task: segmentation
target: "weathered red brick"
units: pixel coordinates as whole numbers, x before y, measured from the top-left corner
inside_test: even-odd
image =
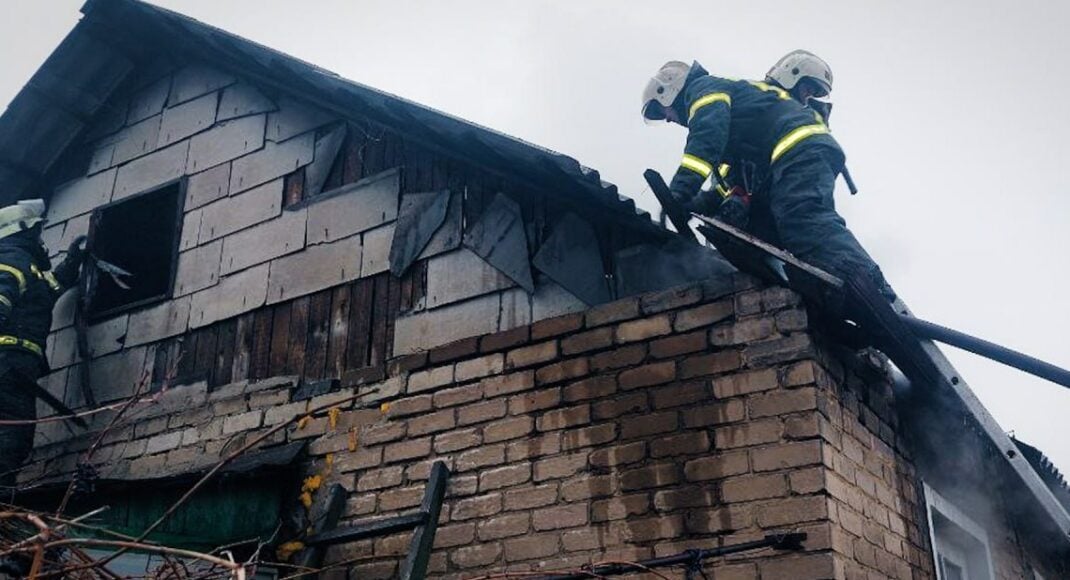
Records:
[[[744,452],[732,452],[692,460],[687,462],[684,467],[684,473],[687,481],[704,481],[718,479],[749,472],[748,455]]]
[[[357,476],[357,491],[363,492],[367,491],[392,487],[399,485],[402,480],[403,470],[401,466],[393,466],[384,468],[365,471]]]
[[[744,348],[743,357],[747,364],[752,367],[768,366],[806,358],[811,358],[815,355],[813,345],[807,333],[797,333],[784,338],[778,338],[749,344]]]
[[[663,539],[675,538],[681,536],[685,529],[683,515],[670,515],[627,520],[627,534],[631,542],[637,543]]]
[[[693,382],[689,383],[666,385],[652,391],[652,396],[654,408],[661,409],[693,404],[712,399],[712,393],[705,382]]]
[[[530,389],[535,387],[534,372],[528,369],[527,371],[517,372],[505,375],[491,377],[483,379],[481,383],[485,398],[493,398],[501,395],[515,393]]]
[[[721,449],[759,445],[779,441],[782,430],[780,421],[776,418],[750,421],[745,423],[715,429],[715,447]]]
[[[648,512],[650,508],[649,496],[645,493],[636,493],[638,494],[625,495],[603,500],[594,501],[591,505],[591,517],[594,522],[623,519],[631,516],[644,514]]]
[[[562,339],[560,344],[561,350],[564,355],[573,355],[603,349],[612,346],[614,335],[614,327],[603,327],[584,332]]]
[[[436,367],[414,372],[409,375],[406,388],[408,393],[416,393],[438,388],[453,383],[454,379],[453,368],[452,364]]]
[[[633,366],[643,361],[647,354],[647,346],[644,342],[621,347],[605,352],[594,355],[590,358],[590,365],[592,372],[596,372]]]
[[[710,330],[710,343],[716,346],[736,345],[753,343],[772,336],[775,332],[774,321],[772,317],[760,317],[741,320],[731,324],[720,325]]]
[[[759,562],[762,580],[819,580],[836,578],[836,569],[834,555],[830,552],[782,558],[771,558]]]
[[[811,384],[816,382],[816,375],[813,361],[802,361],[792,365],[782,372],[781,383],[786,387],[790,387]]]
[[[581,329],[584,323],[584,314],[581,312],[551,318],[538,321],[531,325],[531,340],[536,341],[569,333]]]
[[[820,495],[787,498],[764,504],[757,510],[757,519],[759,526],[766,529],[813,521],[822,520],[828,518],[828,498]]]
[[[808,328],[808,318],[805,309],[792,309],[779,312],[775,315],[775,324],[777,331],[783,334],[787,334],[791,332],[804,330]]]
[[[825,489],[825,469],[822,467],[815,467],[806,469],[793,471],[789,473],[789,483],[793,492],[797,494],[810,494],[818,492]]]
[[[538,369],[535,375],[535,380],[538,385],[552,384],[580,377],[586,375],[589,370],[589,363],[587,358],[575,358],[548,365]]]
[[[770,475],[748,475],[736,477],[731,477],[721,482],[721,490],[722,498],[725,503],[736,503],[769,498],[786,496],[788,492],[788,486],[786,478],[780,474],[772,474]]]
[[[605,423],[598,425],[576,429],[567,430],[562,433],[562,449],[565,451],[571,451],[579,448],[605,444],[616,439],[616,423]]]
[[[565,401],[570,402],[575,402],[604,397],[616,392],[617,388],[616,382],[612,376],[603,375],[589,378],[571,384],[564,387],[562,395]]]
[[[578,453],[559,455],[537,461],[534,465],[534,481],[541,482],[551,479],[560,479],[568,477],[585,470],[587,466],[587,462],[588,454],[583,452]]]
[[[714,379],[713,384],[714,393],[716,397],[722,399],[776,388],[778,384],[775,368],[742,372]]]
[[[382,461],[382,447],[360,448],[357,451],[340,454],[335,461],[333,468],[340,472],[346,472],[366,469],[380,465]]]
[[[431,453],[431,437],[425,437],[418,439],[408,439],[399,442],[388,444],[384,449],[384,462],[387,463],[409,460],[428,455]]]
[[[535,391],[514,396],[509,398],[508,405],[509,413],[514,415],[521,414],[526,414],[556,406],[561,400],[561,387],[553,387],[551,388],[541,388]]]
[[[685,409],[683,411],[684,426],[690,428],[724,424],[741,421],[745,418],[746,414],[744,401],[739,399],[730,399],[723,402]]]
[[[463,382],[501,373],[504,369],[504,355],[500,353],[495,353],[476,358],[460,361],[455,364],[455,380],[458,382]]]
[[[621,423],[621,438],[626,439],[640,437],[645,437],[650,435],[675,431],[679,423],[679,414],[675,411],[665,411],[656,413],[650,413]]]
[[[660,511],[672,511],[683,509],[702,508],[717,504],[719,500],[713,487],[688,486],[682,488],[659,491],[654,494],[654,506]]]
[[[478,400],[483,397],[483,389],[481,384],[471,384],[437,391],[432,395],[435,408],[449,407],[467,403]]]
[[[554,359],[558,356],[558,343],[554,340],[544,342],[525,346],[509,351],[506,355],[506,369],[512,369],[525,367],[547,362]]]
[[[452,502],[451,513],[451,519],[455,521],[460,521],[478,518],[484,518],[500,512],[502,509],[502,495],[499,493],[489,493],[461,499]]]
[[[616,332],[616,341],[622,344],[644,340],[651,338],[668,334],[671,332],[671,325],[669,316],[666,314],[656,316],[632,321],[620,323],[617,327]]]
[[[639,314],[639,301],[637,297],[631,297],[596,306],[590,309],[586,313],[586,327],[591,328],[637,317]]]
[[[446,410],[429,413],[411,418],[408,422],[408,436],[410,437],[443,431],[453,428],[456,424],[455,413],[453,409],[446,409]]]
[[[703,510],[699,509],[692,510],[687,513],[686,526],[689,531],[696,533],[719,533],[745,529],[753,525],[754,519],[753,509],[747,505],[730,505]]]
[[[487,566],[499,560],[503,553],[503,547],[497,543],[483,543],[479,544],[474,544],[457,548],[450,553],[450,560],[458,567],[463,569]]]
[[[736,370],[742,366],[742,360],[740,354],[733,350],[727,350],[704,355],[692,356],[685,359],[680,363],[680,377],[685,379],[703,376],[716,375]]]
[[[668,358],[704,350],[707,348],[707,339],[705,331],[697,331],[691,333],[666,337],[652,342],[650,346],[650,354],[655,358]]]
[[[530,334],[530,329],[527,325],[484,336],[480,338],[480,351],[485,353],[502,350],[509,348],[528,342]]]
[[[816,409],[818,404],[816,388],[812,387],[804,387],[799,389],[775,391],[747,397],[749,416],[755,418],[768,416],[783,415],[791,413]]]
[[[430,350],[428,354],[430,363],[435,364],[452,361],[458,359],[470,356],[478,352],[478,337],[473,337],[458,340]]]
[[[532,466],[528,463],[510,465],[496,468],[484,471],[479,476],[479,487],[480,491],[494,490],[519,484],[530,480],[532,473]]]
[[[406,426],[405,422],[390,422],[381,424],[371,425],[364,429],[360,436],[361,444],[367,446],[375,445],[400,439],[405,436]]]
[[[733,316],[735,309],[731,300],[724,300],[702,305],[688,310],[684,310],[677,313],[674,322],[674,327],[677,332],[684,332],[694,329],[711,325]]]
[[[778,310],[803,303],[800,295],[791,289],[778,286],[772,286],[761,290],[761,296],[763,308],[768,311]]]
[[[528,533],[531,517],[528,512],[515,513],[503,514],[485,519],[478,524],[478,533],[480,541],[489,541]]]
[[[396,376],[406,372],[411,372],[419,369],[426,365],[428,360],[427,352],[421,352],[396,358],[389,360],[386,371],[388,376]]]
[[[554,483],[511,489],[506,492],[504,502],[506,511],[523,510],[527,510],[536,507],[540,507],[556,503],[558,499],[558,485]]]
[[[432,399],[431,395],[421,395],[417,396],[399,399],[391,403],[389,409],[388,416],[392,418],[401,417],[424,413],[432,409]]]
[[[457,410],[457,424],[463,426],[492,420],[506,415],[507,407],[507,403],[505,399],[495,399],[462,407]]]
[[[507,458],[509,462],[534,458],[557,453],[561,451],[561,431],[556,431],[535,437],[529,437],[519,440],[510,441],[507,445]]]
[[[473,447],[482,443],[482,438],[478,429],[474,428],[465,429],[447,432],[436,435],[434,441],[434,448],[436,453],[448,453]]]
[[[423,487],[414,487],[390,489],[379,493],[379,505],[381,510],[388,511],[394,511],[419,505],[424,494]]]
[[[687,286],[674,288],[646,294],[640,297],[640,305],[642,310],[646,315],[681,308],[699,302],[703,299],[702,286],[693,284]]]
[[[476,523],[467,522],[465,523],[453,524],[438,527],[435,536],[434,548],[444,548],[467,545],[472,543],[475,539],[475,535]]]
[[[674,361],[666,361],[664,362],[648,364],[640,367],[623,371],[618,378],[618,384],[621,389],[626,390],[661,384],[672,381],[676,376],[676,365]]]
[[[693,431],[680,433],[661,438],[650,442],[650,454],[652,458],[703,453],[709,450],[710,443],[708,434],[704,431]]]
[[[637,441],[631,443],[593,450],[589,458],[592,466],[597,467],[614,467],[640,461],[646,457],[646,442],[642,441]]]
[[[558,553],[560,549],[560,533],[547,533],[507,539],[503,542],[506,562],[515,562],[548,557]]]
[[[571,502],[613,495],[615,488],[615,478],[611,475],[601,475],[595,476],[586,475],[571,479],[561,483],[560,491],[562,501]]]
[[[505,462],[505,445],[486,445],[477,448],[468,450],[461,453],[455,458],[455,470],[458,472],[464,472],[494,465],[499,465]]]
[[[752,466],[755,471],[769,471],[807,465],[820,464],[822,460],[822,445],[820,440],[809,440],[782,444],[751,450],[751,456]]]
[[[598,420],[614,418],[625,414],[647,412],[650,408],[648,401],[648,393],[644,391],[630,394],[625,396],[621,396],[611,400],[605,400],[596,402],[592,406],[593,417]]]
[[[532,517],[532,526],[537,531],[543,531],[585,525],[588,521],[588,507],[586,503],[577,503],[568,505],[556,506],[534,510]]]
[[[536,421],[536,426],[539,431],[548,431],[566,428],[578,425],[584,425],[590,423],[591,417],[590,406],[586,404],[568,407],[548,411],[541,416]]]
[[[804,439],[816,437],[821,434],[821,426],[818,413],[809,413],[802,415],[789,417],[785,420],[784,427],[784,436],[789,439]]]
[[[483,427],[483,437],[485,442],[492,443],[522,437],[531,433],[534,427],[534,420],[529,416],[522,415],[520,416],[508,417],[489,423]]]
[[[389,580],[396,577],[397,567],[397,563],[392,561],[384,561],[382,562],[377,562],[354,564],[353,569],[353,573],[358,577],[362,579],[373,580]]]
[[[622,545],[623,541],[622,531],[613,527],[585,527],[566,531],[561,534],[562,547],[567,552],[594,550],[608,546]]]
[[[664,463],[623,471],[620,478],[621,491],[632,491],[642,489],[672,485],[680,481],[677,465],[670,463]]]

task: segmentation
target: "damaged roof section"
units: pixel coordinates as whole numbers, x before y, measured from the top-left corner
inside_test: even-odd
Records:
[[[303,94],[320,107],[346,118],[356,113],[449,154],[460,155],[490,171],[510,176],[553,193],[568,203],[590,206],[621,225],[664,236],[670,234],[655,224],[632,200],[620,195],[615,185],[602,181],[598,172],[581,165],[575,159],[343,78],[323,69],[187,17],[135,0],[89,0],[81,9],[85,15],[60,48],[45,63],[0,119],[0,135],[10,136],[8,141],[0,142],[0,189],[13,200],[42,185],[40,181],[69,143],[86,128],[89,119],[99,113],[104,102],[130,74],[134,62],[150,63],[162,52],[179,52],[236,72],[285,92]],[[269,123],[268,140],[283,140],[294,127]],[[220,115],[242,115],[224,100]],[[193,95],[168,95],[169,100],[193,98]],[[322,144],[333,147],[334,138]]]

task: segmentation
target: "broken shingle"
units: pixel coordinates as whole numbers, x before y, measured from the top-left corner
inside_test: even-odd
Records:
[[[601,257],[598,240],[591,226],[573,213],[568,213],[560,220],[549,237],[536,254],[533,261],[534,265],[565,289],[588,305],[595,305],[608,301],[610,297]]]
[[[523,219],[520,208],[516,202],[499,193],[482,214],[477,222],[470,227],[465,235],[464,244],[479,256],[506,275],[530,293],[535,292]]]
[[[450,191],[445,190],[437,192],[405,195],[397,222],[390,254],[390,270],[396,277],[401,277],[417,258],[427,245],[446,217],[450,199]]]

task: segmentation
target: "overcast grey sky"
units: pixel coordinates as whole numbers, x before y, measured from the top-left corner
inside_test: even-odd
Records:
[[[685,135],[681,128],[644,126],[639,116],[639,94],[648,77],[667,59],[698,60],[716,74],[757,79],[784,52],[803,47],[824,56],[835,72],[833,128],[862,192],[854,198],[838,190],[838,208],[904,299],[918,315],[1070,367],[1067,253],[1070,245],[1070,108],[1065,103],[1070,90],[1070,2],[1029,0],[877,1],[644,2],[617,0],[570,2],[411,1],[159,0],[159,4],[314,63],[350,78],[573,156],[593,168],[648,210],[657,208],[640,175],[649,166],[669,175],[676,167]],[[947,347],[943,348],[1003,427],[1041,448],[1070,476],[1070,391]],[[3,2],[0,14],[0,104],[7,104],[78,19],[80,0],[50,0],[46,2]]]

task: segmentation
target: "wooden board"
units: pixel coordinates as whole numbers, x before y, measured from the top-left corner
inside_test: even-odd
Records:
[[[308,336],[310,300],[310,296],[303,296],[292,301],[291,306],[289,336],[289,349],[285,374],[290,375],[300,375],[304,370],[306,359],[306,343]]]
[[[231,382],[250,378],[250,368],[252,356],[255,319],[255,313],[251,312],[239,316],[236,321],[235,340],[235,349],[231,373]]]
[[[232,318],[218,324],[217,350],[213,372],[213,382],[209,386],[223,385],[232,382],[234,357],[236,346],[236,338],[238,319]]]
[[[331,290],[325,290],[312,295],[310,300],[308,337],[306,344],[306,353],[304,377],[311,380],[324,378],[328,349],[330,327],[331,303]]]
[[[249,379],[257,380],[269,377],[270,359],[270,354],[273,314],[272,308],[268,307],[256,311],[254,319],[249,374]]]
[[[389,302],[389,274],[385,273],[374,277],[373,304],[371,322],[371,334],[370,353],[368,366],[376,366],[385,362],[387,356],[386,339]]]
[[[329,336],[326,369],[327,377],[339,378],[346,369],[347,343],[350,317],[351,285],[345,285],[335,288],[332,292]]]
[[[370,278],[366,278],[357,281],[351,287],[351,294],[349,332],[347,344],[347,369],[367,367],[368,362],[371,328],[374,280]]]
[[[365,148],[367,144],[367,128],[364,124],[351,123],[348,128],[348,134],[346,143],[343,148],[343,161],[342,178],[343,184],[354,183],[363,177],[363,157]]]
[[[213,384],[212,379],[212,373],[214,369],[217,341],[218,326],[214,324],[196,331],[199,335],[197,339],[196,356],[193,375],[199,380],[206,380],[209,385]]]
[[[305,168],[302,167],[284,177],[284,207],[289,207],[298,203],[304,199],[305,193]]]
[[[280,376],[285,374],[287,369],[290,340],[290,323],[291,301],[276,305],[273,309],[273,317],[268,376]]]

